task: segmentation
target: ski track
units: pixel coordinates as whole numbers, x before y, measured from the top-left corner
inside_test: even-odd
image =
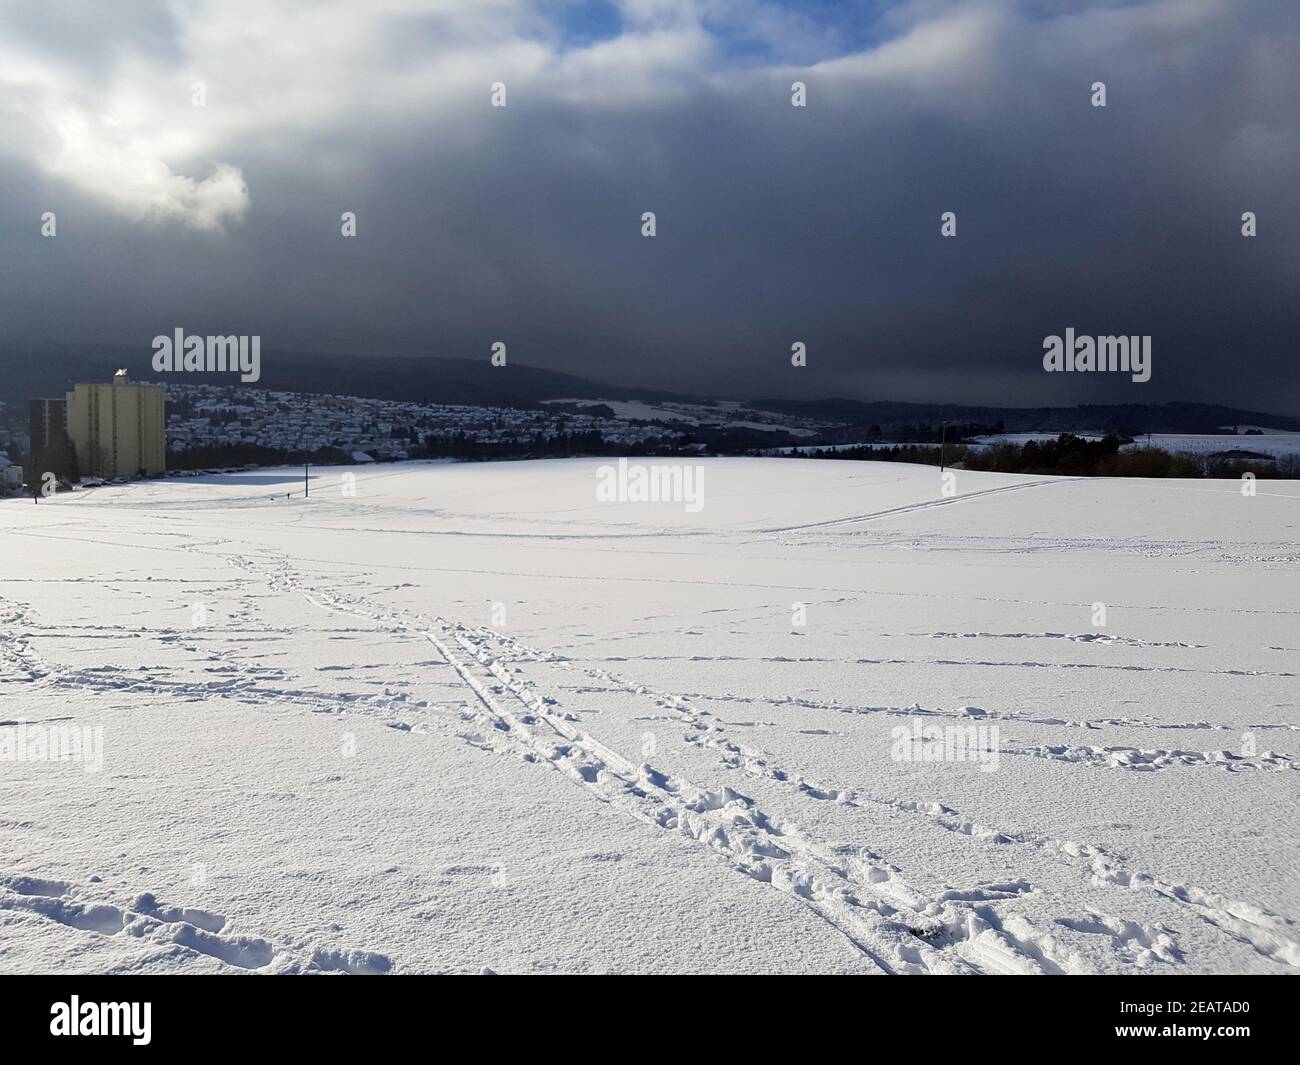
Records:
[[[910,718],[921,716],[970,720],[970,715],[962,710],[946,710],[942,708],[926,708],[917,703],[909,707],[848,705],[835,701],[821,701],[795,696],[751,696],[728,692],[720,693],[687,692],[681,693],[681,698],[764,707],[794,706],[803,709],[853,715],[877,714]],[[1108,727],[1235,732],[1269,730],[1300,731],[1300,726],[1284,723],[1262,723],[1239,726],[1205,722],[1164,722],[1141,718],[1110,718],[1073,720],[1056,717],[1030,717],[1018,712],[986,711],[980,716],[985,719],[1050,726],[1098,730]]]
[[[365,598],[311,587],[282,560],[269,569],[240,556],[227,561],[267,580],[276,589],[301,595],[318,608],[364,617],[387,631],[418,632],[438,650],[472,693],[477,707],[468,717],[481,728],[461,738],[485,749],[511,753],[527,762],[549,766],[622,813],[661,830],[675,832],[716,852],[734,871],[795,897],[838,931],[885,973],[1073,973],[1093,971],[1093,966],[1054,934],[1016,913],[1002,913],[1003,904],[1035,890],[1027,881],[946,890],[932,897],[913,889],[885,857],[864,846],[831,846],[808,836],[794,821],[762,809],[745,792],[727,785],[703,785],[630,759],[595,739],[554,697],[535,690],[521,675],[527,662],[546,663],[646,698],[684,723],[687,741],[717,750],[722,769],[771,779],[806,797],[850,807],[873,803],[984,843],[1032,848],[1076,868],[1089,885],[1151,894],[1174,903],[1277,963],[1300,969],[1296,921],[1249,903],[1137,870],[1099,845],[981,825],[942,804],[885,797],[813,781],[778,765],[769,753],[734,742],[714,714],[690,706],[690,697],[624,681],[604,669],[583,667],[487,628],[372,606]],[[1181,964],[1174,932],[1095,912],[1083,918],[1061,917],[1055,923],[1071,931],[1108,937],[1115,965]]]
[[[888,659],[858,658],[849,661],[858,665],[992,667],[1059,669],[1068,670],[1108,670],[1132,672],[1199,674],[1256,677],[1295,678],[1300,674],[1284,671],[1230,669],[1198,669],[1187,667],[1075,662],[1057,662],[997,660],[892,658]],[[783,663],[839,663],[840,659],[790,656],[764,656],[756,658],[736,655],[637,655],[633,656],[607,656],[590,660],[610,662],[759,662],[776,664]]]
[[[854,525],[882,518],[911,513],[922,510],[985,498],[992,495],[1060,483],[1059,477],[1018,483],[909,504],[864,514],[796,525],[759,529],[750,531],[771,534],[795,532],[816,531]]]

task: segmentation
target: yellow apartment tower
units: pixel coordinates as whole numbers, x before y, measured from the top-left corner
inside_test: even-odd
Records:
[[[80,475],[114,478],[165,473],[165,406],[163,386],[129,383],[126,369],[117,371],[111,384],[78,384],[67,394],[66,415],[68,435],[75,446]]]

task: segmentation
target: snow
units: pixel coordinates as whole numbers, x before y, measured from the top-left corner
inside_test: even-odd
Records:
[[[1249,451],[1276,457],[1300,455],[1300,433],[1281,433],[1233,434],[1151,434],[1150,445],[1169,451],[1196,454],[1210,454],[1223,451]],[[1134,442],[1130,447],[1144,446],[1147,438],[1143,437]]]
[[[1280,458],[1300,454],[1300,433],[1267,431],[1252,434],[1244,432],[1240,434],[1181,434],[1165,433],[1141,434],[1130,444],[1124,445],[1122,451],[1151,446],[1172,452],[1200,455],[1229,451],[1248,451]],[[970,442],[968,446],[985,447],[1001,443],[1021,445],[1031,441],[1043,442],[1058,439],[1059,433],[1026,432],[1000,434],[982,437]],[[1091,440],[1100,440],[1104,434],[1097,432],[1080,432],[1073,434]],[[1241,426],[1243,430],[1255,427]]]
[[[1166,972],[1294,973],[1300,966],[1296,788],[1300,482],[1266,481],[1248,498],[1235,481],[1073,479],[959,472],[951,498],[930,466],[703,458],[704,505],[596,502],[599,460],[316,468],[304,500],[300,468],[156,481],[0,504],[0,971],[227,972]],[[62,728],[100,739],[99,756],[52,760],[36,752]]]

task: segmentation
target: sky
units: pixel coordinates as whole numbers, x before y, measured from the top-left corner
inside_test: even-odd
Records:
[[[149,0],[112,4],[0,2],[0,340],[139,344],[171,331],[259,335],[265,349],[374,353],[486,358],[499,340],[513,361],[624,384],[738,397],[847,398],[1026,405],[1189,400],[1300,414],[1300,5],[1293,0],[492,0]],[[1043,339],[1070,328],[1080,335],[1150,335],[1153,373],[1145,384],[1121,374],[1044,372]],[[341,235],[343,212],[356,213],[356,237]],[[807,365],[791,366],[792,343],[806,344]],[[806,107],[791,106],[793,82],[806,85]],[[943,212],[956,214],[956,236],[941,235]],[[1241,235],[1245,211],[1256,215],[1256,236]],[[1105,82],[1106,107],[1093,107],[1094,83]],[[655,212],[655,236],[643,236],[642,213]],[[504,83],[506,107],[493,107],[493,84]],[[54,212],[55,236],[41,234],[45,213]]]

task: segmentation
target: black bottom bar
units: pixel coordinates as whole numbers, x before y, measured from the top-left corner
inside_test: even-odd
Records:
[[[1181,1054],[1200,1046],[1217,1055],[1295,1049],[1295,984],[1277,978],[1191,977],[1078,977],[1067,983],[1052,979],[881,978],[827,991],[826,985],[777,995],[714,980],[708,1000],[728,1022],[720,1041],[744,1037],[744,1018],[752,1018],[764,1033],[774,1024],[789,1037],[806,1024],[809,1032],[833,1030],[870,1053],[888,1046],[929,1055],[1013,1046],[1090,1053],[1132,1045]],[[385,979],[193,976],[80,977],[50,976],[1,979],[7,1049],[100,1051],[201,1050],[207,1052],[319,1048],[336,1054],[349,1048],[372,1049],[400,1041],[453,1051],[485,1021],[499,1052],[509,1052],[512,1029],[520,1034],[530,1025],[528,1004],[548,1007],[547,986],[535,984],[518,998],[433,977],[400,977]],[[604,1023],[618,1046],[634,1046],[662,1024],[689,1024],[691,1045],[699,1050],[699,1017],[689,1021],[666,1000],[652,998],[648,1006],[639,995],[599,1018],[584,1010],[584,1042]],[[609,977],[595,995],[617,994]],[[571,1000],[572,986],[555,993],[557,1001]],[[556,1024],[555,1005],[549,1003],[547,1024]],[[661,1033],[666,1050],[674,1039],[666,1029]],[[763,999],[778,1008],[757,1008]]]

